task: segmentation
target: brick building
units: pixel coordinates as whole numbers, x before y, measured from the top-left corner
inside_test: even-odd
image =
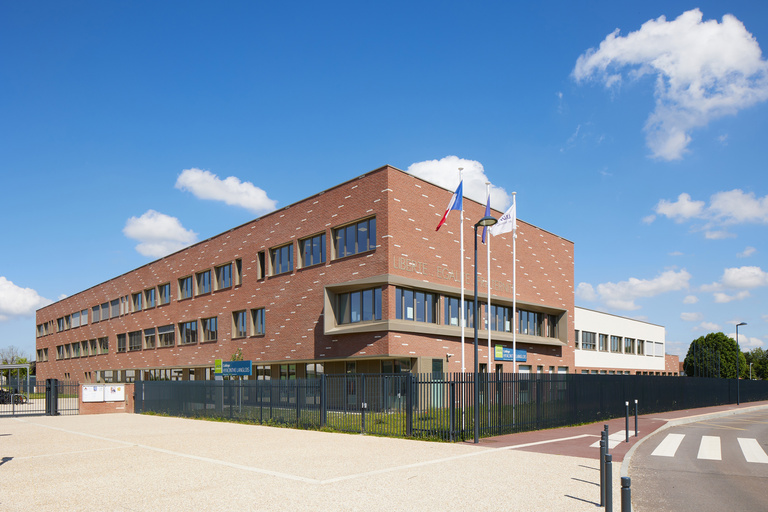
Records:
[[[37,310],[37,378],[56,378],[90,382],[128,382],[138,379],[213,379],[214,359],[230,360],[237,352],[253,363],[253,378],[299,378],[324,373],[457,372],[461,371],[459,212],[452,212],[445,226],[435,232],[452,192],[387,165]],[[526,352],[519,371],[567,372],[574,369],[574,274],[573,243],[518,219],[517,263],[518,350]],[[512,346],[512,233],[491,238],[491,336],[494,349],[489,362],[485,324],[488,308],[481,306],[479,362],[484,370],[511,372],[513,363],[495,355]],[[484,215],[484,206],[465,197],[465,283],[467,307],[464,353],[467,372],[473,369],[473,224]],[[478,249],[479,302],[486,303],[487,276],[485,247]]]

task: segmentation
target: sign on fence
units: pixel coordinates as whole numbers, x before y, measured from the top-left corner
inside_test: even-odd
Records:
[[[215,359],[214,371],[215,375],[230,376],[248,376],[252,375],[252,361],[249,360],[245,361],[223,361],[219,359]]]
[[[516,352],[512,350],[514,349],[504,347],[500,345],[495,345],[495,361],[508,361],[527,362],[527,351],[522,349],[517,349]]]
[[[125,387],[121,385],[88,384],[81,387],[82,392],[81,394],[83,402],[110,402],[125,401]]]

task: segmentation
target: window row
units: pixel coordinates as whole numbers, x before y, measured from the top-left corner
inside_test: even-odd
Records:
[[[643,340],[629,337],[625,337],[585,331],[575,330],[575,346],[577,349],[636,355],[663,356],[663,343],[655,342],[648,340]]]
[[[97,339],[87,340],[56,346],[56,360],[93,356],[107,354],[109,351],[109,342],[107,337],[103,337]],[[47,362],[47,348],[44,353],[40,355],[40,350],[38,350],[38,357],[44,357]]]

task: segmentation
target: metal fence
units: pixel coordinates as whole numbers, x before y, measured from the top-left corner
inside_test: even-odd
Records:
[[[478,380],[478,404],[474,403],[474,374],[348,374],[344,375],[324,375],[315,379],[277,380],[171,381],[139,381],[135,383],[135,413],[151,412],[176,416],[222,418],[264,424],[283,424],[295,427],[455,441],[473,438],[475,405],[478,409],[478,429],[481,437],[600,421],[625,415],[625,402],[638,400],[640,414],[736,403],[736,380],[625,375],[533,374],[482,374]],[[740,401],[768,400],[768,381],[742,381],[740,385]]]
[[[60,381],[56,379],[49,379],[43,382],[38,382],[31,380],[29,386],[23,386],[17,387],[12,384],[0,387],[0,416],[59,415],[72,415],[79,414],[79,383],[75,382]]]

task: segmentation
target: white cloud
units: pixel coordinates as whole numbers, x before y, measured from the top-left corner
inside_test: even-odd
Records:
[[[594,289],[591,284],[583,282],[578,284],[575,293],[576,297],[582,300],[589,301],[594,301],[598,299],[597,295]]]
[[[751,256],[757,252],[756,248],[749,246],[747,247],[746,247],[744,251],[736,255],[740,258],[745,258]]]
[[[731,238],[736,236],[721,228],[733,225],[750,223],[759,224],[768,224],[768,195],[757,198],[753,192],[746,193],[738,188],[730,191],[723,191],[712,194],[708,206],[705,201],[693,200],[689,194],[681,192],[676,201],[660,200],[654,208],[655,213],[660,216],[664,216],[678,223],[694,220],[700,220],[705,222],[701,228],[705,233],[706,239],[718,239]],[[650,220],[649,224],[656,218],[653,214],[645,218]]]
[[[693,304],[698,303],[699,299],[696,296],[692,295],[687,295],[683,300],[684,305],[685,304]]]
[[[721,282],[725,287],[735,289],[752,289],[764,286],[768,286],[768,273],[764,271],[759,267],[751,266],[745,266],[737,268],[729,268],[725,269],[722,277]]]
[[[765,348],[765,342],[759,338],[753,337],[752,338],[748,337],[742,337],[740,334],[740,343],[739,343],[743,350],[749,350],[757,348]]]
[[[36,310],[53,302],[41,296],[33,289],[19,287],[3,276],[0,276],[0,321],[5,321],[13,317],[34,315]]]
[[[683,312],[680,316],[681,320],[689,322],[697,322],[702,320],[703,319],[703,315],[702,314],[697,312],[695,313],[689,313]]]
[[[222,201],[229,205],[242,207],[256,213],[264,213],[273,211],[276,207],[276,202],[268,197],[265,191],[249,182],[242,182],[236,177],[232,176],[222,179],[209,171],[193,168],[182,171],[175,184],[176,189],[189,191],[198,198],[202,199]]]
[[[416,176],[454,192],[459,182],[459,173],[458,168],[463,168],[463,176],[464,184],[463,191],[465,196],[483,204],[486,202],[486,184],[489,180],[486,175],[482,164],[478,161],[463,159],[456,156],[447,156],[439,160],[430,160],[411,164],[406,171]],[[511,197],[503,188],[491,185],[491,207],[504,212],[511,203]]]
[[[140,242],[136,247],[137,252],[145,256],[159,258],[179,250],[192,244],[197,241],[197,233],[190,230],[185,229],[177,218],[166,215],[150,209],[140,217],[132,217],[127,220],[123,233],[128,237]]]
[[[685,270],[676,271],[668,270],[653,279],[648,280],[644,279],[630,278],[629,280],[616,283],[611,282],[599,284],[596,288],[596,293],[600,300],[608,307],[621,310],[635,310],[641,308],[633,302],[639,298],[652,297],[664,293],[688,288],[691,275]],[[584,283],[580,283],[579,290],[584,285],[592,287]]]
[[[744,299],[750,297],[750,293],[748,290],[744,290],[733,295],[729,295],[723,292],[715,292],[713,295],[715,303],[727,303],[735,301]]]
[[[719,331],[722,329],[721,328],[718,324],[710,322],[702,322],[700,325],[701,328],[705,330],[714,331]]]
[[[629,69],[628,76],[637,79],[647,75],[654,76],[656,105],[645,124],[646,141],[654,157],[669,160],[681,159],[691,140],[690,132],[722,116],[734,114],[768,98],[768,63],[763,60],[758,42],[739,20],[732,15],[724,15],[720,24],[715,20],[703,21],[700,9],[692,9],[670,22],[663,16],[646,22],[636,31],[622,37],[618,28],[603,40],[597,49],[589,49],[578,58],[572,75],[577,82],[595,78],[603,82],[607,89],[622,83],[622,70]]]

